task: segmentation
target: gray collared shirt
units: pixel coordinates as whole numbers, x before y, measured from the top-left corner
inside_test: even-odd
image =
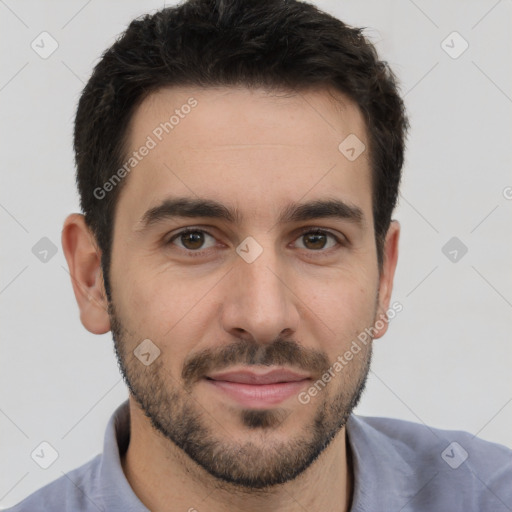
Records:
[[[352,415],[346,425],[354,472],[354,490],[351,512],[458,512],[512,512],[512,450],[503,446],[481,440],[465,432],[441,430],[406,421],[384,418],[365,417]],[[7,512],[142,512],[148,511],[132,490],[122,470],[120,454],[124,453],[129,443],[130,429],[128,400],[113,413],[106,430],[103,453],[85,464],[35,492]]]

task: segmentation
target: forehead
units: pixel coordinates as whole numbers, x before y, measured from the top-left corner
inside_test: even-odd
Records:
[[[245,211],[249,217],[253,213],[269,216],[279,211],[281,204],[298,201],[303,197],[317,199],[328,194],[358,205],[363,210],[371,211],[371,179],[368,150],[364,150],[357,159],[351,160],[339,148],[349,136],[368,147],[364,120],[356,104],[340,93],[325,89],[295,93],[288,92],[272,93],[262,89],[232,88],[172,88],[161,89],[149,95],[136,110],[132,118],[127,138],[128,158],[137,152],[137,163],[130,171],[119,202],[131,204],[131,210],[139,214],[167,197],[191,195],[213,199]]]

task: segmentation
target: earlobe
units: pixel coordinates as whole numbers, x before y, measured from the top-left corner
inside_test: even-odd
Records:
[[[70,214],[65,221],[62,233],[62,246],[68,265],[74,292],[79,308],[81,321],[85,328],[95,334],[104,334],[110,330],[110,321],[108,313],[108,303],[105,291],[101,266],[101,253],[90,230],[85,222],[84,216],[79,214]]]
[[[387,330],[388,324],[387,312],[389,308],[395,272],[398,259],[398,250],[400,231],[400,225],[398,221],[392,220],[387,233],[383,249],[383,262],[379,280],[379,301],[377,313],[375,320],[375,324],[376,330],[374,338],[377,339],[384,335]]]

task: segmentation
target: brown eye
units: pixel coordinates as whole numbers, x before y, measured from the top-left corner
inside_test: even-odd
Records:
[[[185,247],[185,248],[193,250],[200,249],[204,242],[204,235],[199,232],[188,232],[181,235],[180,239]]]
[[[320,249],[324,248],[326,241],[326,237],[324,234],[312,233],[304,235],[304,242],[306,247],[310,249]]]
[[[302,234],[298,239],[303,241],[303,248],[315,251],[326,249],[333,247],[339,243],[336,237],[332,234],[328,232],[319,230],[311,231]],[[334,242],[329,246],[327,247],[330,238]]]
[[[206,249],[209,247],[204,247],[205,242],[208,237],[215,241],[213,236],[210,235],[204,231],[200,230],[185,230],[178,233],[171,238],[168,242],[179,246],[186,250],[193,251],[197,251],[201,249]],[[177,240],[181,244],[175,243]],[[214,245],[213,243],[210,247]]]

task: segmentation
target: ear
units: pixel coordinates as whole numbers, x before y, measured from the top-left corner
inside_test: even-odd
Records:
[[[379,302],[376,317],[374,321],[375,331],[374,338],[377,339],[384,335],[388,327],[388,320],[386,312],[388,311],[392,292],[394,276],[398,258],[398,250],[400,231],[400,225],[397,220],[392,220],[387,233],[383,249],[383,261],[382,268],[379,279]]]
[[[101,252],[97,246],[95,238],[85,222],[84,216],[79,214],[71,214],[66,218],[62,233],[62,246],[68,265],[74,292],[80,311],[80,319],[85,328],[93,334],[104,334],[110,330],[110,321],[108,313],[108,302],[105,291],[101,266]]]

